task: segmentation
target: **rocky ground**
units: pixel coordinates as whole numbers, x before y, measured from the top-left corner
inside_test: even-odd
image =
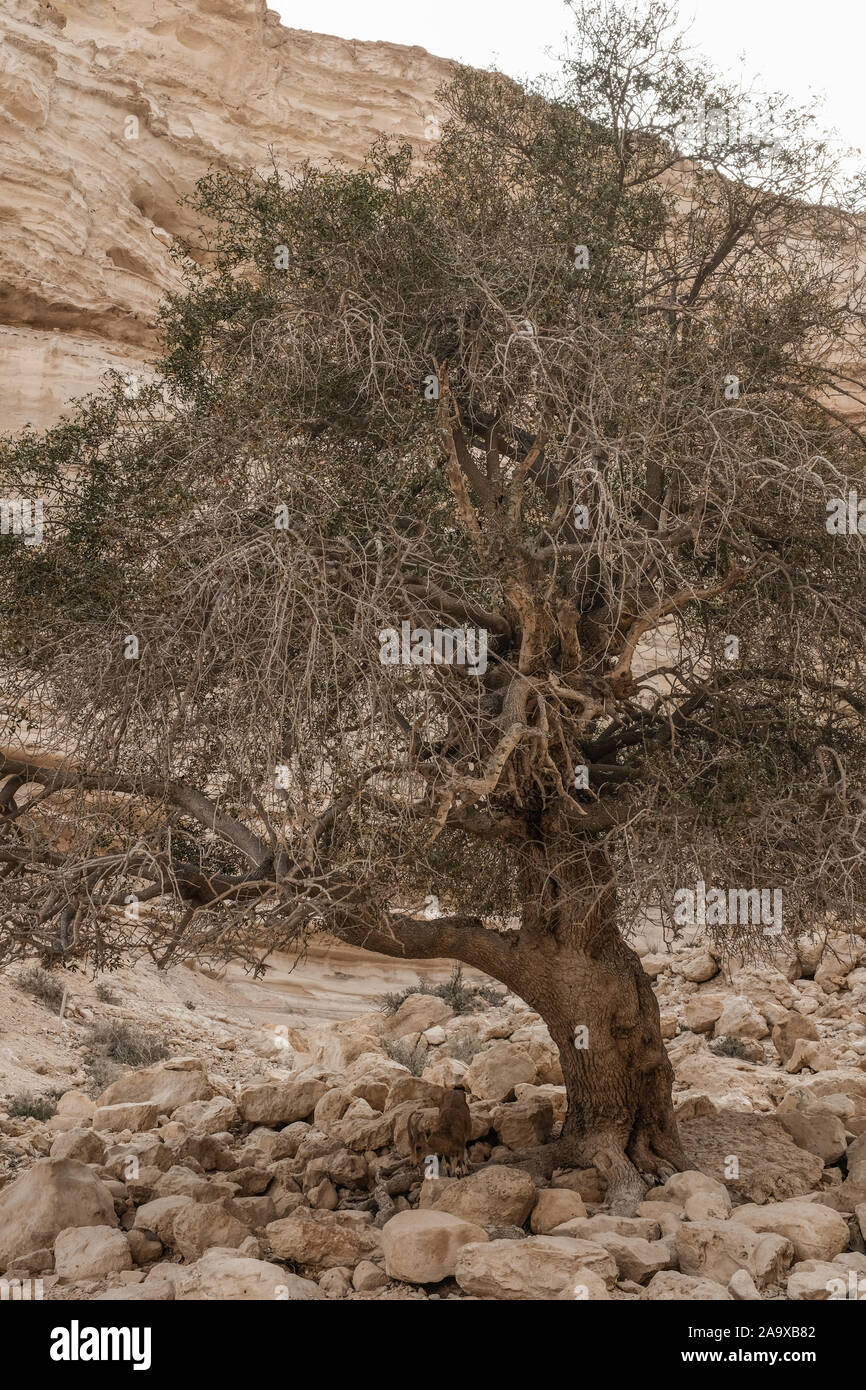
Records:
[[[303,983],[238,981],[181,968],[162,976],[142,965],[97,982],[69,976],[65,1003],[18,967],[0,981],[0,1207],[0,1272],[45,1299],[424,1299],[759,1300],[866,1297],[866,943],[832,935],[804,939],[772,965],[723,966],[701,945],[671,950],[637,943],[659,999],[664,1034],[676,1074],[675,1105],[690,1169],[649,1190],[634,1216],[613,1215],[605,1207],[604,1180],[596,1170],[559,1169],[547,1181],[511,1164],[515,1152],[555,1139],[566,1107],[558,1056],[539,1017],[513,995],[477,994],[478,975],[448,991],[442,962],[426,971],[428,993],[411,991],[390,1015],[376,1009],[372,967],[361,995],[370,1007],[358,1017],[344,1018],[351,962],[327,963],[338,987],[337,1020],[324,1018],[325,994]],[[407,1120],[413,1109],[434,1107],[457,1082],[468,1090],[473,1124],[469,1177],[423,1177],[408,1161]],[[146,1067],[118,1061],[148,1039],[160,1042],[168,1055]],[[387,987],[406,991],[412,967]]]

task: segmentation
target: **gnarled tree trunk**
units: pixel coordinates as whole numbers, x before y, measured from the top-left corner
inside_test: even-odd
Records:
[[[673,1073],[661,1036],[658,1003],[637,955],[621,938],[615,923],[615,889],[610,866],[603,851],[586,852],[565,824],[555,817],[532,843],[524,872],[524,912],[521,932],[506,936],[485,929],[476,919],[450,918],[401,924],[396,935],[350,929],[358,945],[403,957],[453,957],[490,973],[531,1006],[544,1020],[559,1051],[568,1099],[567,1114],[560,1139],[545,1149],[546,1166],[597,1167],[607,1180],[610,1208],[621,1213],[631,1213],[645,1191],[644,1177],[666,1176],[685,1167],[671,1100]]]
[[[560,1160],[579,1166],[595,1166],[607,1177],[609,1202],[620,1210],[632,1209],[645,1190],[640,1176],[664,1176],[685,1166],[671,1101],[673,1071],[661,1038],[658,1002],[639,958],[620,936],[615,919],[615,883],[605,852],[580,845],[570,830],[568,819],[555,814],[544,822],[540,838],[533,843],[526,873],[524,921],[515,953],[517,969],[512,987],[544,1020],[559,1051],[568,1100],[567,1114],[558,1148]]]

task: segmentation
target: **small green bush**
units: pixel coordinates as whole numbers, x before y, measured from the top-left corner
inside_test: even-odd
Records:
[[[163,1040],[155,1034],[139,1029],[122,1020],[113,1019],[101,1021],[91,1025],[86,1036],[86,1048],[89,1056],[106,1058],[118,1063],[129,1065],[135,1068],[145,1067],[168,1057],[170,1053]]]
[[[60,1097],[64,1094],[61,1088],[53,1088],[47,1092],[40,1094],[21,1092],[11,1098],[6,1102],[5,1107],[11,1117],[20,1118],[30,1117],[42,1121],[46,1121],[55,1115]]]
[[[442,998],[458,1015],[477,1011],[482,1004],[497,1005],[503,1001],[505,994],[488,985],[476,986],[466,984],[463,978],[463,965],[458,963],[452,969],[451,977],[446,981],[435,986],[419,978],[416,983],[396,992],[389,992],[379,998],[379,1009],[387,1016],[393,1016],[409,996],[420,994]]]
[[[389,1017],[394,1015],[407,998],[415,994],[434,995],[434,989],[426,982],[419,979],[416,984],[406,987],[400,991],[387,993],[379,997],[379,1007],[381,1012]]]
[[[64,985],[57,976],[39,967],[30,967],[19,975],[17,981],[18,987],[28,993],[55,1013],[59,1013],[64,994]]]
[[[726,1035],[714,1040],[709,1045],[709,1050],[716,1055],[734,1058],[750,1062],[755,1062],[756,1058],[754,1046],[736,1037]]]
[[[466,1037],[449,1040],[442,1049],[448,1057],[467,1064],[471,1063],[475,1056],[484,1049],[484,1044],[474,1039]]]
[[[114,1005],[121,1003],[119,997],[111,988],[108,984],[100,981],[96,985],[95,990],[96,998],[101,1002]]]
[[[407,1068],[413,1076],[420,1077],[430,1059],[430,1055],[427,1049],[419,1044],[411,1047],[405,1040],[385,1041],[384,1048],[386,1053],[390,1059]]]
[[[94,1098],[98,1097],[110,1085],[122,1075],[122,1067],[116,1062],[107,1057],[90,1055],[83,1059],[82,1065],[87,1077],[87,1091]]]
[[[497,989],[491,986],[483,985],[476,988],[475,992],[478,999],[491,1006],[498,1006],[502,1004],[506,997],[506,991]]]

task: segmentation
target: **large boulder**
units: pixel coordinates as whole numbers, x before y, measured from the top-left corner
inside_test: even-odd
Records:
[[[130,1269],[134,1266],[129,1242],[124,1232],[108,1225],[83,1227],[70,1227],[58,1233],[54,1246],[54,1268],[57,1275],[70,1279],[98,1278],[111,1273]]]
[[[826,993],[835,992],[844,988],[847,975],[858,966],[866,953],[866,945],[860,941],[838,934],[828,937],[820,962],[815,971],[814,979]]]
[[[797,1146],[820,1157],[825,1165],[835,1164],[846,1151],[847,1143],[846,1129],[841,1119],[807,1091],[798,1088],[787,1094],[776,1110],[776,1116]]]
[[[355,1099],[341,1119],[331,1124],[329,1134],[349,1149],[359,1152],[381,1149],[389,1145],[393,1139],[395,1122],[394,1112],[383,1114],[375,1110],[362,1098]]]
[[[511,1038],[512,1043],[526,1052],[534,1063],[536,1068],[536,1082],[543,1085],[564,1086],[564,1079],[559,1051],[553,1042],[546,1027],[543,1023],[533,1025],[516,1030]]]
[[[724,1219],[730,1215],[732,1206],[730,1195],[724,1184],[700,1171],[684,1171],[673,1174],[664,1185],[664,1200],[680,1204],[686,1218],[690,1220]]]
[[[500,1165],[488,1165],[468,1177],[450,1184],[433,1201],[433,1209],[448,1212],[480,1226],[495,1225],[523,1225],[535,1204],[536,1188],[532,1178],[523,1170]]]
[[[573,1169],[555,1170],[551,1180],[551,1187],[556,1190],[565,1189],[577,1192],[585,1203],[603,1203],[607,1187],[607,1179],[594,1167],[582,1169]]]
[[[616,1280],[616,1266],[611,1256],[602,1247],[589,1242],[550,1236],[531,1236],[524,1240],[495,1240],[485,1245],[480,1243],[465,1247],[458,1256],[456,1267],[456,1281],[464,1291],[478,1298],[514,1301],[582,1300],[599,1301],[609,1298],[608,1289]]]
[[[679,1132],[690,1166],[714,1178],[732,1194],[751,1202],[777,1201],[810,1193],[817,1185],[825,1167],[820,1158],[796,1146],[778,1120],[772,1116],[726,1111],[679,1121]]]
[[[99,1105],[93,1116],[93,1129],[98,1132],[144,1131],[155,1129],[160,1112],[159,1106],[152,1102],[121,1102],[109,1105]]]
[[[673,964],[673,973],[692,983],[703,983],[708,981],[719,973],[719,967],[717,962],[711,954],[704,948],[697,948],[677,956]]]
[[[684,1274],[673,1270],[656,1273],[643,1291],[642,1298],[651,1301],[732,1301],[732,1296],[724,1284],[712,1279]]]
[[[833,1069],[834,1063],[833,1055],[828,1045],[821,1042],[811,1042],[801,1038],[796,1041],[792,1055],[786,1063],[784,1068],[787,1073],[794,1074],[807,1070],[813,1072],[828,1071]]]
[[[723,1011],[727,996],[717,991],[700,992],[688,998],[683,1008],[683,1019],[688,1029],[695,1033],[710,1033]]]
[[[734,995],[728,997],[715,1024],[715,1036],[757,1040],[767,1036],[769,1031],[765,1017],[745,995]]]
[[[808,1017],[796,1012],[791,1012],[773,1027],[771,1036],[773,1044],[782,1062],[787,1063],[793,1053],[798,1040],[819,1041],[820,1035],[814,1022]]]
[[[249,1228],[228,1210],[226,1204],[213,1202],[208,1203],[190,1202],[176,1212],[172,1225],[172,1245],[188,1264],[196,1261],[209,1249],[216,1247],[237,1248],[250,1234]]]
[[[501,1102],[509,1098],[517,1084],[534,1082],[537,1074],[536,1063],[522,1047],[501,1040],[474,1057],[465,1074],[464,1083],[473,1095],[481,1099]]]
[[[332,1126],[338,1122],[346,1112],[355,1099],[346,1087],[333,1087],[325,1092],[317,1102],[313,1113],[312,1122],[315,1128],[327,1135],[331,1134]]]
[[[612,1231],[600,1231],[591,1238],[610,1253],[616,1262],[620,1278],[640,1284],[646,1283],[657,1272],[674,1268],[676,1264],[669,1241],[648,1240],[639,1236],[621,1235]]]
[[[384,1056],[380,1036],[385,1021],[380,1013],[364,1015],[315,1027],[299,1029],[290,1025],[287,1030],[287,1040],[292,1048],[305,1057],[304,1065],[311,1061],[331,1072],[343,1074],[364,1055],[374,1053],[380,1058]]]
[[[103,1107],[124,1103],[150,1102],[156,1105],[159,1113],[170,1114],[180,1106],[190,1101],[211,1099],[214,1090],[205,1072],[203,1063],[199,1058],[189,1057],[168,1060],[152,1066],[124,1074],[109,1086],[98,1098],[97,1105]]]
[[[448,1056],[439,1050],[425,1067],[422,1074],[422,1079],[427,1082],[439,1085],[447,1089],[451,1089],[458,1085],[463,1085],[468,1064],[460,1060]]]
[[[417,1077],[405,1072],[402,1076],[395,1079],[389,1090],[385,1110],[392,1111],[410,1103],[419,1108],[434,1107],[438,1109],[445,1097],[445,1088],[422,1077]]]
[[[614,1234],[620,1237],[641,1239],[647,1242],[657,1241],[660,1235],[659,1221],[653,1217],[636,1216],[632,1217],[606,1213],[601,1213],[592,1217],[572,1218],[563,1223],[554,1230],[553,1234],[602,1242],[602,1235]]]
[[[307,1301],[325,1298],[314,1282],[300,1277],[273,1263],[241,1256],[230,1250],[213,1249],[182,1271],[174,1286],[174,1299],[182,1301]]]
[[[264,1082],[244,1088],[238,1097],[238,1107],[243,1120],[259,1125],[288,1125],[294,1122],[305,1120],[310,1116],[327,1089],[323,1080],[313,1077]]]
[[[806,1079],[801,1084],[814,1096],[823,1098],[838,1094],[848,1097],[854,1105],[854,1114],[866,1117],[866,1072],[860,1069],[839,1068],[826,1070],[820,1075]]]
[[[417,993],[408,996],[396,1011],[382,1026],[382,1037],[390,1041],[421,1033],[434,1025],[441,1024],[454,1017],[454,1010],[437,996]]]
[[[463,1247],[474,1242],[487,1242],[488,1237],[481,1227],[445,1212],[427,1209],[401,1212],[389,1220],[382,1229],[382,1246],[387,1274],[390,1278],[417,1284],[437,1283],[454,1275],[458,1256]]]
[[[381,1233],[362,1219],[362,1213],[323,1211],[300,1207],[288,1216],[268,1224],[263,1232],[276,1258],[324,1269],[344,1266],[352,1268],[362,1260],[381,1254]]]
[[[86,1164],[102,1164],[105,1153],[105,1143],[92,1129],[82,1128],[72,1128],[58,1135],[51,1144],[50,1157],[57,1159],[67,1158],[77,1160]]]
[[[538,1191],[536,1203],[531,1214],[530,1228],[534,1234],[550,1234],[555,1227],[572,1220],[586,1217],[585,1205],[579,1193],[565,1189],[548,1188]]]
[[[172,1245],[174,1237],[174,1223],[180,1211],[197,1204],[189,1198],[181,1195],[170,1195],[163,1197],[158,1197],[139,1206],[135,1212],[134,1229],[144,1232],[151,1232],[163,1245]]]
[[[859,1293],[857,1275],[852,1276],[850,1271],[833,1262],[814,1260],[806,1260],[795,1265],[787,1281],[786,1290],[788,1299],[798,1301],[846,1301],[852,1297],[859,1302],[866,1294],[866,1282],[859,1286],[865,1292]]]
[[[847,1223],[840,1214],[818,1202],[789,1200],[765,1205],[744,1205],[737,1208],[734,1214],[735,1220],[757,1232],[771,1232],[783,1237],[793,1244],[796,1261],[815,1260],[830,1260],[847,1249],[850,1234]]]
[[[57,1111],[46,1123],[46,1127],[51,1134],[60,1134],[66,1131],[89,1125],[95,1108],[94,1101],[85,1093],[74,1089],[64,1093],[58,1102]]]
[[[178,1107],[172,1114],[172,1120],[181,1123],[188,1129],[201,1134],[211,1135],[231,1130],[238,1120],[238,1112],[234,1103],[227,1097],[218,1095],[209,1100],[192,1101]]]
[[[497,1106],[493,1115],[493,1128],[497,1131],[502,1143],[514,1150],[537,1146],[546,1143],[552,1132],[554,1120],[553,1106],[548,1098],[536,1094],[513,1102]]]
[[[347,1149],[341,1148],[330,1153],[314,1159],[307,1163],[303,1178],[304,1187],[313,1186],[324,1178],[329,1179],[334,1185],[357,1191],[369,1187],[370,1175],[368,1162],[362,1154],[352,1153]]]
[[[344,1077],[344,1087],[349,1103],[352,1099],[360,1098],[366,1101],[373,1109],[381,1111],[385,1110],[389,1092],[395,1081],[407,1074],[404,1067],[390,1058],[379,1053],[364,1053],[349,1066]]]
[[[738,995],[745,996],[759,1011],[771,1027],[784,1019],[794,1004],[796,996],[786,975],[766,963],[759,965],[741,966],[731,971],[731,985]],[[794,970],[792,959],[788,968]]]
[[[216,1202],[232,1192],[222,1181],[210,1180],[183,1164],[175,1164],[162,1174],[153,1187],[154,1196],[179,1196],[205,1202]]]
[[[559,1123],[565,1120],[568,1105],[565,1085],[553,1084],[540,1084],[520,1083],[515,1089],[515,1098],[518,1102],[530,1099],[546,1099],[552,1105],[554,1124]],[[485,1105],[493,1103],[484,1101]]]
[[[116,1226],[117,1222],[112,1195],[108,1187],[84,1164],[75,1160],[50,1158],[36,1161],[29,1169],[0,1192],[0,1273],[18,1256],[33,1250],[52,1247],[59,1233],[69,1227]]]
[[[758,1234],[745,1224],[730,1219],[682,1222],[674,1236],[681,1272],[711,1279],[726,1285],[737,1269],[746,1269],[759,1287],[780,1282],[793,1261],[794,1251],[791,1242],[774,1234]]]

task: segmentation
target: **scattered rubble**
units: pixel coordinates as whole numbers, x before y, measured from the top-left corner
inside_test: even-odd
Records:
[[[85,1028],[104,1016],[136,1018],[133,1004],[109,1003],[76,979],[63,1020],[19,993],[14,1006],[64,1046],[36,1072],[43,1089],[0,1105],[0,1274],[39,1277],[47,1299],[360,1299],[444,1297],[507,1300],[806,1300],[866,1296],[866,943],[810,937],[776,968],[724,967],[704,947],[642,953],[658,997],[676,1076],[674,1100],[689,1169],[648,1190],[633,1217],[606,1211],[604,1177],[594,1169],[557,1169],[548,1179],[512,1163],[520,1151],[555,1140],[565,1114],[565,1092],[557,1053],[540,1018],[514,995],[458,1013],[435,994],[410,991],[389,1016],[373,1011],[326,1026],[317,1021],[258,1023],[240,1008],[215,1007],[220,990],[203,981],[197,1009],[166,1003],[147,1018],[161,1022],[171,1055],[151,1066],[123,1069],[100,1089],[86,1067]],[[440,1176],[435,1164],[412,1163],[409,1127],[437,1117],[452,1088],[461,1087],[468,1103],[468,1176]],[[0,1058],[13,1077],[27,1052],[22,1029],[12,1042],[6,1028]],[[420,1075],[397,1059],[399,1042],[421,1058]],[[0,989],[15,994],[14,973],[0,979]],[[151,1007],[158,984],[148,975]]]

